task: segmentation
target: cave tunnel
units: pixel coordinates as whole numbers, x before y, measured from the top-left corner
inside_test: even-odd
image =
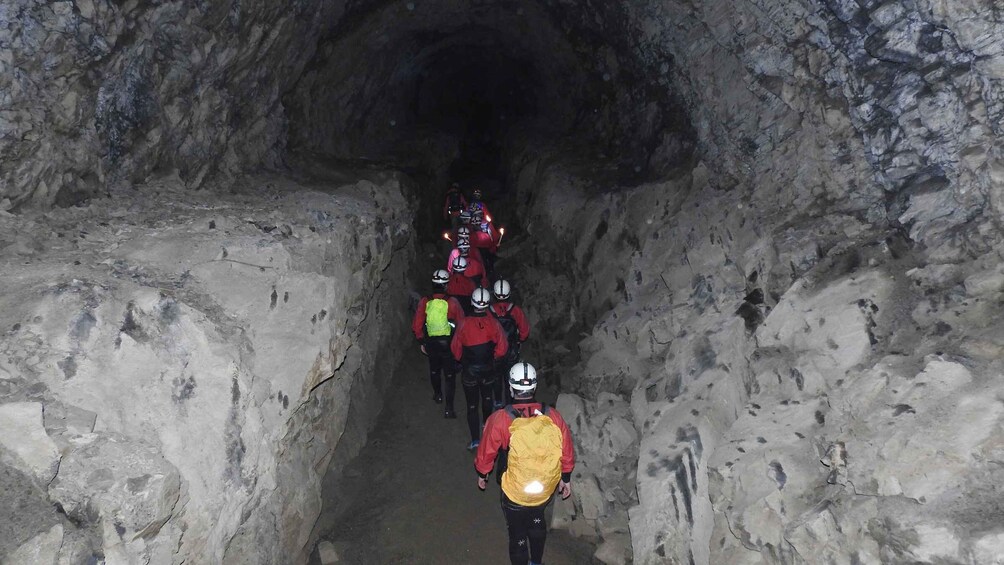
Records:
[[[430,399],[428,368],[411,330],[412,315],[451,248],[442,211],[445,187],[480,188],[505,236],[497,264],[531,324],[521,355],[539,370],[538,398],[567,420],[577,453],[570,498],[549,504],[546,563],[733,564],[850,563],[1000,563],[1004,552],[999,486],[1004,478],[1004,330],[998,314],[1004,297],[1004,17],[994,1],[764,0],[749,2],[506,0],[175,0],[0,0],[0,562],[9,563],[508,563],[507,536],[495,483],[478,492],[459,387],[455,421]]]

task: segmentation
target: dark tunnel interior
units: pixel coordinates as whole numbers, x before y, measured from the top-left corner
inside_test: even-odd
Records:
[[[464,9],[449,3],[415,8],[404,17],[393,7],[355,18],[322,41],[317,54],[286,99],[291,121],[289,146],[345,159],[361,158],[393,163],[417,177],[435,194],[452,181],[481,186],[493,200],[511,192],[510,161],[529,138],[569,144],[583,157],[608,166],[620,180],[631,183],[658,178],[687,158],[694,137],[674,89],[658,89],[646,83],[648,64],[621,50],[620,39],[587,27],[598,25],[584,14],[547,4],[512,2]],[[567,18],[582,19],[584,28],[568,25]],[[618,57],[616,71],[601,62]],[[347,51],[358,55],[350,59],[343,56]]]

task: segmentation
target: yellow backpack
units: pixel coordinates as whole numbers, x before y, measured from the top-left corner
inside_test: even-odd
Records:
[[[535,416],[523,417],[511,405],[506,408],[513,419],[510,425],[510,438],[505,470],[501,476],[501,487],[506,496],[512,501],[522,506],[540,506],[547,502],[555,490],[561,477],[562,435],[560,430],[554,422],[547,414],[548,408],[543,406],[543,412],[537,410]]]
[[[441,298],[433,298],[427,302],[425,311],[426,315],[426,334],[430,337],[443,337],[450,336],[452,332],[452,327],[449,323],[448,317],[449,303],[445,300]]]

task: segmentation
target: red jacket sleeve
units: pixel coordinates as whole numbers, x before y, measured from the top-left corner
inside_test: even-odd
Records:
[[[448,297],[448,319],[453,321],[459,326],[460,321],[464,320],[464,313],[461,305],[457,299],[453,297]]]
[[[569,473],[574,469],[575,461],[574,445],[569,428],[560,413],[555,408],[550,408],[547,413],[552,420],[558,427],[562,435],[562,445],[561,468],[563,474]]]
[[[493,316],[489,316],[493,323],[495,329],[494,331],[495,335],[493,339],[496,345],[494,355],[495,359],[499,359],[503,357],[507,354],[509,345],[508,343],[508,339],[500,323]]]
[[[458,361],[462,359],[463,348],[461,340],[461,336],[464,324],[464,320],[462,318],[458,323],[456,330],[451,341],[451,351],[454,358]]]
[[[425,310],[428,299],[427,297],[423,297],[420,301],[412,322],[412,330],[417,340],[422,340],[425,336],[424,330],[425,318]]]
[[[513,318],[516,323],[519,334],[520,341],[524,341],[528,339],[530,328],[524,312],[520,307],[514,305],[511,313]]]
[[[475,458],[475,468],[480,476],[485,477],[492,471],[498,450],[508,448],[509,434],[509,429],[511,417],[506,410],[497,410],[488,417]]]

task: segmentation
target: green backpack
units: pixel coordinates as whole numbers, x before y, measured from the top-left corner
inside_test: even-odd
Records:
[[[452,332],[452,327],[449,322],[448,317],[449,304],[446,299],[438,298],[433,298],[427,302],[425,312],[426,315],[425,320],[426,336],[431,337],[443,337],[450,336]]]

